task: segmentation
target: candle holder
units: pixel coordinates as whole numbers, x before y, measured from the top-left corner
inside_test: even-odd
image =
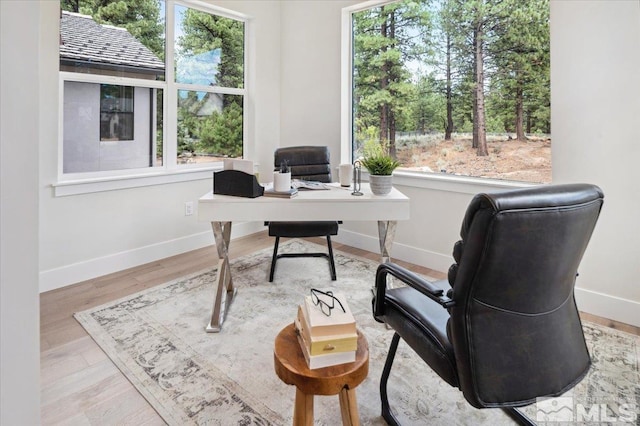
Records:
[[[362,196],[363,194],[361,191],[361,170],[362,166],[360,161],[356,160],[355,162],[354,160],[353,177],[353,181],[354,189],[351,195],[356,196]]]

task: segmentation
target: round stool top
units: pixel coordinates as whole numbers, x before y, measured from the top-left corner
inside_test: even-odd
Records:
[[[368,373],[369,354],[367,340],[358,329],[358,340],[355,362],[326,367],[313,370],[309,369],[298,340],[294,324],[292,323],[281,330],[275,339],[274,356],[275,371],[279,378],[287,384],[294,385],[306,395],[336,395],[344,388],[353,389],[365,379]]]

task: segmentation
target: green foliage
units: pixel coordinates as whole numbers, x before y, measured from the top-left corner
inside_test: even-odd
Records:
[[[514,132],[519,124],[528,133],[537,130],[548,133],[550,129],[549,38],[549,0],[406,0],[362,11],[353,15],[354,51],[353,96],[355,151],[374,136],[370,128],[377,128],[376,136],[378,142],[395,149],[393,132],[444,132],[450,115],[454,132],[471,132],[474,127],[474,93],[478,80],[476,70],[481,69],[483,74],[484,118],[486,132]],[[474,38],[476,34],[484,52],[478,65],[474,53]]]
[[[361,162],[367,169],[371,175],[391,175],[392,173],[400,164],[397,160],[395,160],[389,155],[384,154],[382,155],[373,156],[369,157],[365,157]]]
[[[430,17],[426,2],[418,1],[405,1],[386,5],[355,13],[354,18],[354,95],[357,123],[356,133],[360,133],[372,126],[378,127],[379,141],[390,145],[391,150],[395,150],[395,131],[407,128],[416,122],[411,106],[416,91],[407,65],[409,61],[425,59],[429,44],[425,28],[431,27]]]
[[[187,92],[186,97],[182,97],[179,101],[178,116],[178,152],[203,153],[218,156],[241,157],[243,145],[243,127],[242,96],[225,95],[226,104],[221,111],[216,110],[208,115],[202,115],[201,113],[217,94],[207,94],[200,99],[197,94],[203,92]]]
[[[183,35],[177,39],[178,55],[197,55],[218,50],[220,54],[220,62],[218,66],[216,81],[211,83],[218,86],[234,88],[242,88],[244,84],[244,26],[243,22],[228,18],[218,16],[188,8],[185,12],[182,24]]]
[[[396,168],[400,166],[400,163],[389,155],[386,149],[380,144],[370,140],[368,143],[365,143],[363,148],[364,156],[360,161],[364,167],[368,170],[371,175],[391,175]]]
[[[184,118],[183,124],[184,128],[181,132],[179,125],[179,145],[197,152],[221,156],[242,157],[243,149],[243,119],[242,96],[226,95],[208,93],[199,100],[192,99],[188,102],[180,102],[178,116]],[[240,88],[244,87],[244,24],[239,21],[186,8],[182,25],[183,34],[177,41],[177,55],[197,55],[214,51],[220,52],[220,60],[214,80],[210,84],[223,87]],[[222,111],[214,111],[211,115],[198,116],[192,112],[199,110],[211,97],[222,96]],[[181,133],[192,135],[196,142],[192,143],[188,138],[181,138]],[[190,72],[196,73],[197,69]]]

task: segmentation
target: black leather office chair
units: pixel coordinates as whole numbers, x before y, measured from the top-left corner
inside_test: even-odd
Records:
[[[268,229],[268,234],[275,237],[275,241],[269,277],[269,282],[273,281],[276,264],[278,259],[284,257],[323,257],[328,258],[332,280],[336,280],[336,272],[331,241],[331,235],[337,235],[339,221],[297,221],[295,222],[266,222]],[[290,166],[292,178],[327,183],[331,182],[330,156],[328,146],[296,146],[276,149],[274,156],[274,165],[277,170],[283,162]],[[309,253],[290,253],[278,254],[279,241],[281,237],[293,238],[314,237],[326,237],[328,253],[317,252]]]
[[[574,298],[574,286],[578,267],[596,224],[603,201],[603,194],[598,187],[584,183],[530,188],[475,196],[466,211],[461,230],[462,239],[455,244],[453,254],[456,264],[451,266],[447,280],[431,283],[395,264],[387,263],[379,266],[376,277],[376,294],[373,302],[374,318],[395,330],[380,383],[383,416],[390,425],[398,424],[390,409],[386,387],[400,337],[447,383],[460,389],[468,403],[477,408],[502,408],[520,424],[534,424],[515,408],[534,403],[537,397],[557,396],[572,388],[586,375],[591,363]],[[386,277],[390,274],[409,286],[386,289]]]

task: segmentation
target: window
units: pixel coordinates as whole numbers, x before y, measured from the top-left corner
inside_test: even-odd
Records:
[[[225,158],[241,158],[244,151],[245,103],[245,18],[200,2],[182,1],[137,0],[119,3],[119,8],[113,8],[111,2],[97,2],[90,0],[61,0],[60,37],[61,122],[60,167],[60,182],[113,176],[186,171],[215,166]]]
[[[130,86],[122,86],[103,84],[100,87],[100,141],[109,141],[133,140],[134,136],[134,88]]]
[[[345,9],[346,39],[343,44],[345,51],[345,97],[349,119],[343,130],[353,159],[361,156],[367,145],[382,145],[401,162],[401,170],[427,175],[432,174],[467,176],[515,181],[547,183],[551,181],[550,94],[549,71],[549,0],[525,2],[424,1],[403,0],[396,2],[370,2]]]
[[[179,5],[174,5],[175,25],[175,84],[177,92],[177,159],[179,163],[195,163],[218,162],[226,157],[241,158],[243,153],[244,51],[244,23],[237,20],[200,11]]]

